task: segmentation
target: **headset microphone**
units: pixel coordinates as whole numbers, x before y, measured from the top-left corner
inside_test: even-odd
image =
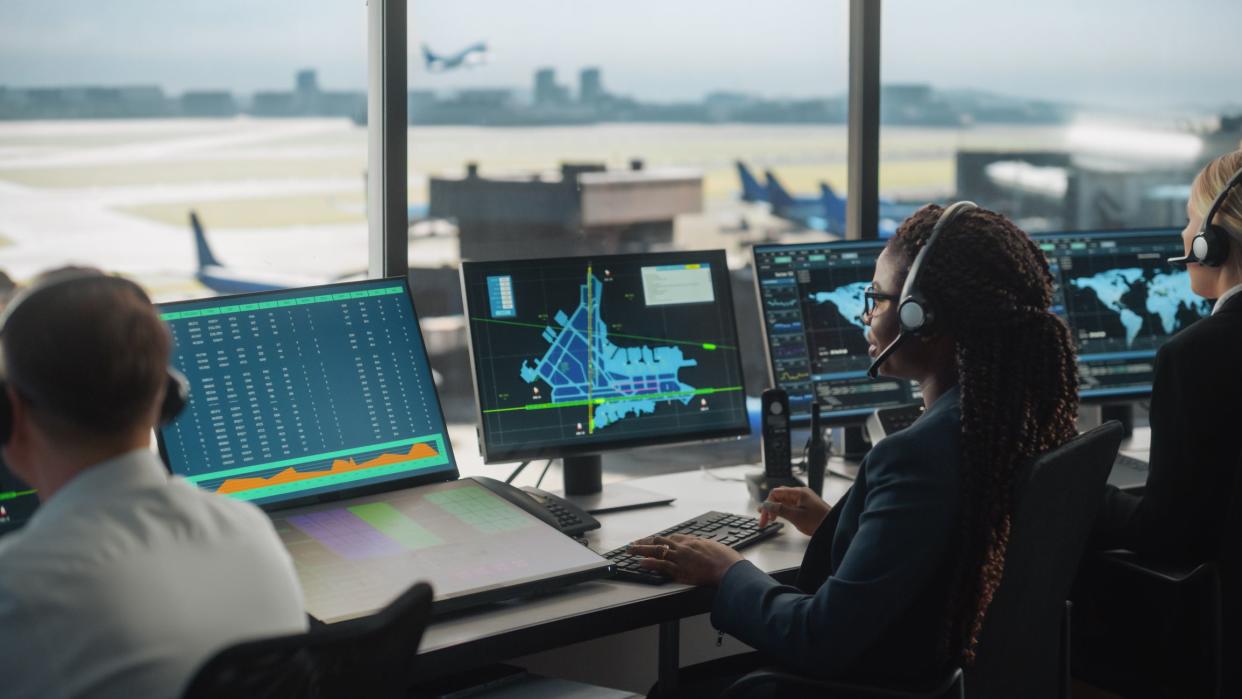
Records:
[[[977,209],[978,205],[969,201],[959,201],[945,208],[936,222],[926,242],[916,255],[904,282],[900,302],[897,308],[899,327],[899,335],[879,353],[868,369],[868,376],[873,379],[878,378],[880,368],[911,334],[918,336],[929,334],[935,325],[936,314],[932,305],[923,295],[918,285],[918,276],[934,243],[941,234],[958,216],[967,211]]]
[[[1242,169],[1238,169],[1227,182],[1209,207],[1199,231],[1192,240],[1189,252],[1183,256],[1168,258],[1166,262],[1176,265],[1184,265],[1195,263],[1211,267],[1221,266],[1229,257],[1230,234],[1224,227],[1212,224],[1213,217],[1222,206],[1230,191],[1242,181]]]

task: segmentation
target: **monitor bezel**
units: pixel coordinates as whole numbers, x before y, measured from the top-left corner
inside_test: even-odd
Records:
[[[324,492],[263,503],[247,500],[264,511],[273,512],[313,504],[329,503],[360,496],[401,490],[428,483],[460,479],[460,474],[438,390],[433,386],[437,415],[445,427],[444,444],[451,470],[439,470],[433,473],[415,473],[410,476],[350,487],[334,492]],[[347,287],[367,283],[398,282],[403,285],[405,292],[404,296],[409,301],[419,339],[428,362],[428,372],[432,373],[425,340],[423,336],[408,274],[332,283],[302,287],[294,287],[184,300],[156,304],[156,309],[161,315],[182,306],[220,299],[233,300],[266,296],[279,293],[310,291],[322,289]],[[155,429],[157,445],[161,460],[170,474],[176,475],[171,466],[161,425]]]
[[[1036,244],[1042,239],[1077,237],[1086,238],[1104,238],[1122,236],[1135,238],[1142,237],[1154,237],[1158,235],[1168,235],[1172,241],[1178,238],[1182,229],[1170,226],[1166,227],[1043,231],[1027,234]],[[1149,398],[1152,392],[1152,383],[1112,389],[1078,389],[1079,403],[1090,404],[1126,403]],[[1082,364],[1081,356],[1075,347],[1076,364]],[[1063,320],[1072,332],[1067,313]],[[1159,348],[1150,352],[1153,363]]]
[[[569,256],[550,258],[463,260],[459,270],[459,278],[466,321],[466,337],[472,383],[474,387],[476,409],[475,414],[480,452],[486,465],[523,460],[548,459],[599,454],[626,449],[682,443],[714,441],[748,436],[751,432],[749,415],[743,400],[741,424],[716,430],[696,432],[689,436],[684,433],[650,437],[602,440],[580,445],[571,444],[519,449],[499,449],[490,447],[483,414],[481,390],[477,366],[479,359],[474,348],[471,311],[466,283],[468,269],[488,265],[507,264],[537,265],[543,263],[571,264],[578,261],[625,260],[653,257],[655,262],[667,261],[673,262],[688,255],[708,256],[707,261],[723,270],[726,280],[723,291],[727,298],[727,317],[735,339],[735,354],[741,385],[745,386],[744,369],[732,293],[731,274],[727,264],[727,254],[723,249]]]
[[[768,333],[768,326],[764,313],[762,287],[759,275],[757,256],[761,253],[803,249],[808,250],[822,248],[829,246],[842,249],[874,249],[881,250],[888,245],[889,239],[871,239],[869,240],[843,240],[754,245],[751,249],[751,257],[753,284],[759,316],[769,387],[780,387],[776,381],[775,370]],[[828,426],[851,426],[862,425],[875,410],[858,408],[842,411],[826,412],[821,404],[821,424]],[[810,424],[810,415],[791,412],[790,423],[797,426],[805,426]]]

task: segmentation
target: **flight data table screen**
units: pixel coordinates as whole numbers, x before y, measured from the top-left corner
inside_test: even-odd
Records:
[[[162,446],[173,471],[207,490],[261,503],[292,499],[427,473],[455,469],[417,320],[404,281],[388,279],[173,304],[160,308],[174,338],[174,366],[185,374],[192,388],[188,408],[161,432]]]
[[[809,418],[811,403],[818,402],[826,418],[865,416],[877,408],[910,402],[914,398],[910,382],[882,377],[874,380],[866,375],[871,362],[863,321],[864,292],[872,280],[876,259],[884,247],[882,242],[845,243],[758,247],[754,249],[756,276],[773,380],[789,394],[791,414],[797,418]]]
[[[1148,391],[1153,378],[1155,352],[1170,336],[1210,313],[1210,303],[1192,293],[1187,270],[1167,264],[1167,257],[1183,254],[1183,245],[1177,230],[1165,229],[1151,231],[1044,234],[1034,236],[1047,257],[1054,281],[1053,310],[1068,321],[1079,355],[1080,387],[1085,396],[1103,396]]]
[[[600,447],[662,439],[669,441],[746,433],[747,425],[744,389],[724,253],[671,253],[515,262],[465,263],[463,275],[487,459],[519,458],[565,447]]]

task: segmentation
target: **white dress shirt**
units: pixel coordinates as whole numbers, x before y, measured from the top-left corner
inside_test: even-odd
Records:
[[[7,697],[178,697],[196,670],[215,652],[238,641],[306,630],[302,594],[291,561],[267,517],[253,505],[206,493],[180,478],[170,478],[155,454],[143,448],[103,462],[80,473],[39,508],[24,529],[0,540],[0,695]]]
[[[1228,290],[1218,298],[1213,307],[1212,312],[1213,315],[1232,297],[1242,291],[1242,283],[1233,287]]]

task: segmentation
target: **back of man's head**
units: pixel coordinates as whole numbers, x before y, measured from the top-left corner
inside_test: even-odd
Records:
[[[155,404],[165,386],[172,339],[146,294],[135,283],[88,268],[65,268],[42,275],[31,288],[14,298],[0,333],[6,380],[31,407],[31,420],[52,439],[105,440],[151,425]]]

